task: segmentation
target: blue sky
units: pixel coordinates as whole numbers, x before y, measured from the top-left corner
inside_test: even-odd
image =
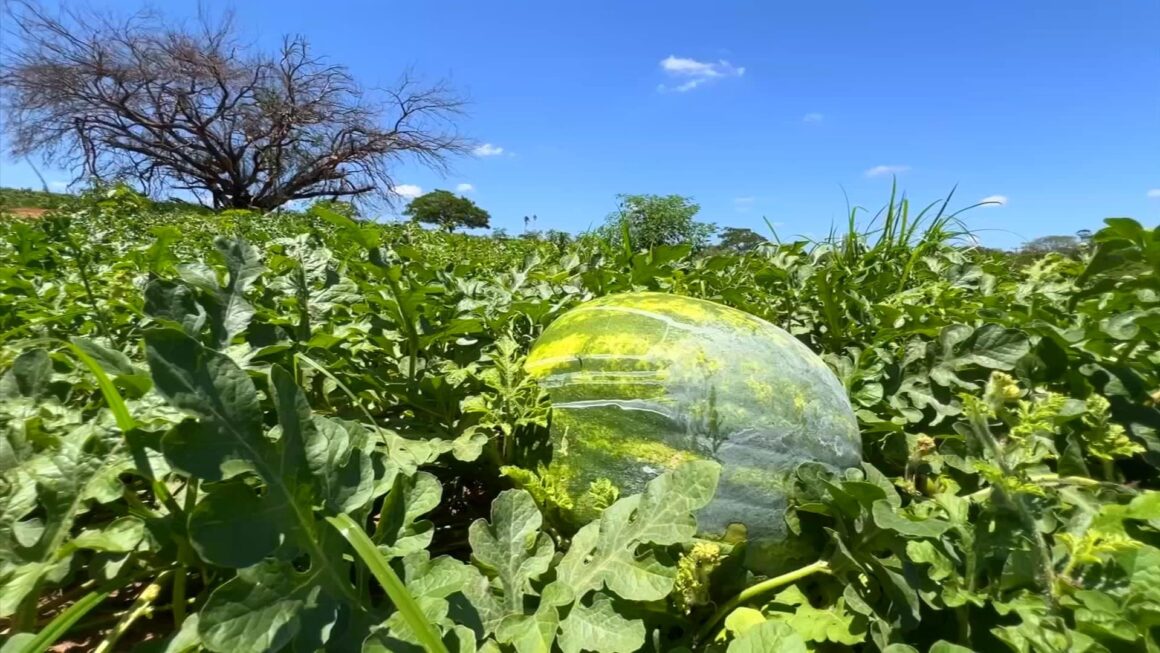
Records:
[[[389,83],[406,65],[430,79],[445,77],[472,100],[461,130],[489,147],[456,162],[445,178],[418,166],[402,166],[396,180],[424,191],[470,184],[469,194],[493,215],[493,226],[519,233],[526,213],[538,215],[537,228],[580,231],[597,224],[614,208],[616,193],[678,193],[696,198],[704,220],[766,232],[764,216],[784,235],[825,233],[831,223],[844,221],[846,192],[853,204],[875,209],[887,201],[892,173],[916,203],[937,200],[957,184],[957,206],[1000,195],[1005,205],[971,210],[963,216],[985,244],[1011,247],[1029,238],[1098,227],[1103,217],[1127,215],[1153,225],[1160,222],[1160,2],[1145,0],[1114,2],[746,2],[321,2],[302,0],[249,0],[233,4],[240,26],[259,44],[274,44],[284,32],[306,34],[318,52],[347,65],[368,85]],[[36,186],[25,164],[6,161],[0,174],[3,185]],[[197,2],[172,0],[158,5],[175,15],[195,14]],[[139,2],[92,0],[92,5],[137,8]],[[219,0],[207,0],[210,12],[232,6]]]

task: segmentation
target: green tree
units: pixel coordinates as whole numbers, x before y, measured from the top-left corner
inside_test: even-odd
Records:
[[[738,253],[748,252],[767,242],[766,238],[755,232],[746,228],[725,227],[721,230],[718,247],[723,250]]]
[[[690,198],[678,195],[618,195],[619,209],[609,215],[600,233],[619,244],[626,224],[631,245],[638,249],[646,249],[660,245],[691,244],[696,249],[703,249],[716,230],[715,225],[693,220],[701,207]]]
[[[1080,243],[1080,241],[1076,236],[1066,235],[1050,235],[1034,239],[1024,244],[1022,248],[1022,253],[1045,254],[1051,252],[1055,252],[1063,254],[1068,254],[1075,251]]]
[[[458,227],[473,228],[488,228],[490,219],[489,213],[476,205],[473,201],[445,190],[436,190],[414,198],[402,212],[417,222],[436,225],[442,229],[451,232]]]

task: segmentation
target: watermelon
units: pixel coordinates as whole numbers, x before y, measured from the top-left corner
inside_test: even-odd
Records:
[[[571,493],[583,493],[593,481],[608,479],[625,494],[639,492],[650,479],[691,459],[713,459],[723,466],[716,498],[696,515],[703,537],[730,538],[742,532],[748,543],[750,564],[761,569],[761,551],[773,555],[785,537],[786,483],[800,462],[817,462],[836,471],[860,464],[861,442],[856,419],[842,384],[820,358],[784,330],[750,314],[709,301],[662,293],[636,292],[608,296],[584,303],[560,316],[540,335],[527,359],[526,370],[546,388],[554,407],[551,430],[554,468],[560,469]]]

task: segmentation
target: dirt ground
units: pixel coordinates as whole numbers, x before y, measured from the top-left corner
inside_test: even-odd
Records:
[[[45,214],[49,210],[41,208],[0,208],[0,214],[9,215],[16,217],[29,218],[35,218],[40,217]]]

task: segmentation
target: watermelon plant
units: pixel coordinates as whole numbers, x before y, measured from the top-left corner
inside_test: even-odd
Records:
[[[189,215],[114,187],[71,201],[37,220],[0,220],[0,652],[55,650],[164,652],[383,651],[670,651],[1063,652],[1160,651],[1160,229],[1115,217],[1074,255],[1049,254],[1024,263],[960,243],[944,201],[913,213],[907,200],[892,200],[873,226],[815,242],[782,242],[738,254],[667,245],[644,250],[587,236],[571,243],[488,239],[355,221],[324,206],[274,217],[240,212]],[[615,402],[655,412],[604,411]],[[656,323],[686,326],[660,339]],[[777,533],[778,547],[762,546],[761,533]]]

